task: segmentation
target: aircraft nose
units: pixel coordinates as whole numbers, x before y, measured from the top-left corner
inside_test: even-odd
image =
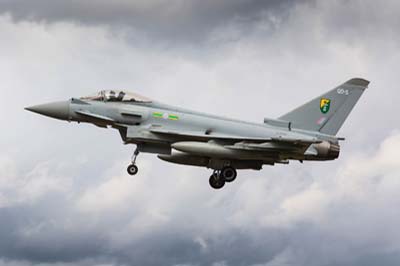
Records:
[[[24,109],[26,110],[43,115],[54,118],[64,120],[69,120],[69,112],[70,102],[68,101],[63,101],[59,102],[55,102],[44,104],[28,107]]]

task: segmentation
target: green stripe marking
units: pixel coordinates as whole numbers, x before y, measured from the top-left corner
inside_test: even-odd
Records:
[[[180,118],[176,115],[169,115],[168,119],[169,118],[171,120],[177,120]]]
[[[179,120],[179,116],[171,114],[159,112],[153,112],[152,115],[153,117],[158,118],[163,118],[171,120]]]
[[[164,117],[163,116],[163,114],[159,112],[154,112],[153,115],[153,117],[160,118]]]

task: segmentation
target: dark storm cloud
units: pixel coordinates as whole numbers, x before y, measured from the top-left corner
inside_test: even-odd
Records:
[[[52,263],[59,262],[73,262],[89,258],[95,258],[101,254],[106,253],[102,244],[102,235],[83,225],[84,230],[78,231],[68,228],[67,224],[71,214],[67,207],[69,204],[59,197],[51,194],[31,206],[26,205],[0,208],[0,233],[1,237],[0,246],[0,257],[10,260],[22,260],[32,262]],[[59,208],[62,204],[63,208]]]
[[[276,17],[282,17],[296,4],[304,1],[300,0],[220,0],[216,1],[210,0],[199,1],[195,0],[182,1],[178,0],[172,1],[159,0],[155,1],[126,1],[122,0],[114,1],[101,0],[83,1],[78,0],[66,1],[41,0],[35,1],[12,0],[0,1],[0,9],[2,13],[9,13],[16,20],[28,20],[50,22],[66,21],[91,25],[104,25],[121,27],[143,33],[151,37],[169,41],[204,41],[215,30],[235,22],[237,30],[244,34],[252,30],[251,27],[267,13]]]
[[[119,265],[179,265],[187,263],[200,266],[211,265],[216,262],[224,261],[229,265],[250,265],[263,263],[271,260],[286,248],[290,233],[279,230],[265,230],[257,234],[236,229],[230,229],[216,237],[209,233],[205,239],[208,248],[203,247],[194,241],[193,231],[171,224],[147,234],[143,238],[131,241],[122,247],[114,247],[106,237],[113,228],[95,225],[91,228],[87,227],[83,218],[81,227],[76,225],[69,229],[66,225],[71,215],[78,215],[67,210],[58,210],[54,207],[48,206],[47,200],[55,200],[61,205],[60,198],[48,198],[30,207],[0,208],[0,233],[2,237],[0,244],[0,257],[7,260],[26,261],[33,263],[72,263],[77,264],[86,260],[97,261],[104,263],[113,263]],[[113,229],[118,231],[118,225]]]
[[[144,239],[134,242],[129,246],[110,252],[109,257],[121,264],[128,265],[160,265],[181,265],[187,263],[201,266],[212,265],[216,262],[224,261],[229,265],[253,265],[263,263],[271,260],[284,249],[287,244],[286,234],[279,231],[262,232],[257,238],[239,230],[230,230],[216,238],[210,236],[207,251],[202,250],[201,246],[193,241],[193,236],[191,232],[181,231],[177,228],[164,228],[164,231],[155,232]]]

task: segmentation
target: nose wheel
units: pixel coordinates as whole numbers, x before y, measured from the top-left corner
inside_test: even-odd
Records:
[[[127,171],[129,175],[133,175],[132,176],[137,174],[138,172],[138,167],[136,165],[132,164],[128,166]]]
[[[127,167],[127,171],[129,175],[133,175],[132,176],[137,174],[138,172],[138,167],[136,165],[136,161],[138,154],[139,156],[139,152],[138,148],[136,148],[132,157],[131,164]]]

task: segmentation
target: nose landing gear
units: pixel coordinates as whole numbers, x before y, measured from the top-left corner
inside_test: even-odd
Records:
[[[129,175],[136,175],[138,172],[138,167],[136,165],[136,161],[138,154],[139,156],[139,151],[137,147],[132,157],[132,163],[127,167],[127,171]]]

